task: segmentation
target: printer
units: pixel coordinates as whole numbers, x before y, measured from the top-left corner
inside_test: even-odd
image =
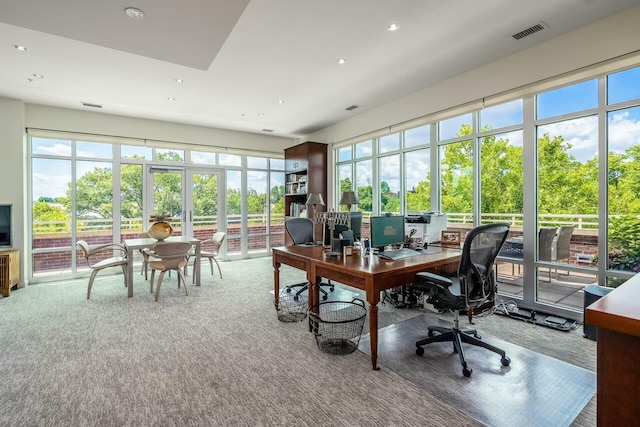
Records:
[[[442,231],[447,229],[447,217],[446,213],[426,212],[409,212],[405,217],[405,234],[410,235],[413,228],[417,231],[412,235],[417,238],[422,237],[423,243],[435,243],[440,242]]]

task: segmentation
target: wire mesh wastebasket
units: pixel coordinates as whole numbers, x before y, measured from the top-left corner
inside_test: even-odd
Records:
[[[352,302],[342,301],[332,301],[320,303],[312,307],[309,311],[309,316],[311,324],[316,340],[319,349],[324,352],[336,355],[345,355],[354,352],[358,346],[366,316],[366,310],[364,301],[356,298]]]
[[[304,320],[307,315],[307,298],[295,297],[295,292],[287,292],[284,289],[280,294],[278,299],[275,304],[278,317],[279,320],[283,322],[296,322]]]

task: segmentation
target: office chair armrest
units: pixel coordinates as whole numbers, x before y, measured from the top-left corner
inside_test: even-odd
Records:
[[[452,286],[453,282],[449,278],[432,273],[426,272],[418,272],[412,287],[419,289],[422,288],[422,285],[430,284],[432,285],[434,284],[440,287],[445,288]]]

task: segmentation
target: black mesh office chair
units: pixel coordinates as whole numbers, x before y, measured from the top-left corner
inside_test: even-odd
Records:
[[[422,346],[435,342],[453,341],[454,352],[458,353],[464,377],[470,377],[472,369],[467,366],[461,342],[482,347],[501,355],[501,362],[503,366],[508,366],[510,362],[504,351],[481,340],[476,330],[460,330],[459,325],[459,311],[466,310],[471,324],[473,309],[494,300],[496,289],[495,273],[493,267],[495,259],[503,244],[509,231],[509,225],[500,223],[479,226],[471,230],[465,240],[461,259],[456,277],[444,277],[436,274],[425,272],[418,273],[412,286],[414,290],[425,292],[428,296],[427,302],[433,304],[435,308],[442,310],[453,310],[455,314],[453,328],[446,328],[435,326],[428,326],[428,337],[416,342],[416,354],[420,356],[424,354]]]
[[[285,221],[285,229],[292,240],[294,245],[296,245],[314,242],[314,225],[313,221],[307,218],[300,217],[298,218],[290,218]],[[300,294],[308,289],[308,282],[298,283],[299,284],[290,285],[285,288],[286,292],[290,292],[295,288],[300,288],[296,293],[293,300],[298,300]],[[329,286],[331,291],[335,290],[333,284],[326,284],[320,283],[320,291],[322,294],[322,299],[325,300],[328,298],[328,293],[321,286]]]

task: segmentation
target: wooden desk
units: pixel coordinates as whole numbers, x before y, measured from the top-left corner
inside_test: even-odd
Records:
[[[158,240],[151,238],[137,238],[135,239],[124,240],[123,243],[127,251],[127,273],[126,277],[128,290],[128,297],[133,297],[133,263],[134,251],[137,250],[152,247]],[[195,247],[195,252],[196,256],[194,273],[195,277],[196,286],[200,286],[201,282],[200,277],[201,277],[200,272],[201,268],[200,264],[201,260],[201,240],[193,237],[181,236],[172,236],[164,240],[168,242],[187,242],[192,243]]]
[[[450,273],[456,271],[460,260],[461,251],[457,249],[440,248],[440,252],[433,254],[421,255],[394,261],[380,260],[377,256],[363,257],[357,255],[337,258],[324,258],[324,249],[320,246],[313,247],[303,246],[289,246],[272,249],[274,272],[275,307],[278,308],[278,301],[280,285],[279,280],[279,270],[281,263],[307,272],[307,279],[310,283],[309,298],[309,308],[319,303],[319,284],[323,278],[335,281],[365,291],[366,299],[369,304],[369,326],[371,353],[371,360],[373,369],[377,369],[378,321],[378,309],[377,305],[380,301],[380,293],[384,290],[412,283],[417,272],[424,271],[429,271],[437,273]]]
[[[640,418],[640,355],[640,275],[636,275],[586,308],[586,323],[597,326],[597,426],[622,425],[637,425]]]

